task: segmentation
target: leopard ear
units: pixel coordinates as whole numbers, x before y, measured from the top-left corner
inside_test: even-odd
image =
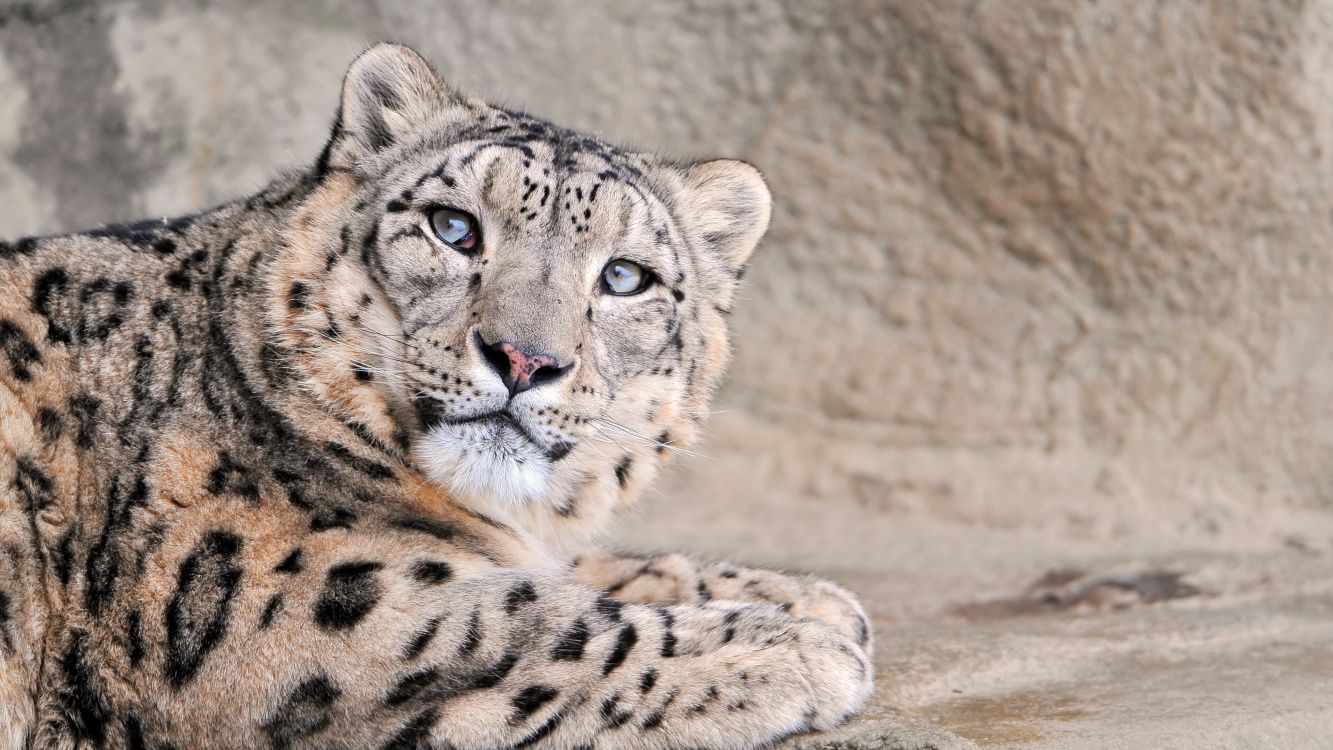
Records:
[[[750,256],[767,229],[771,213],[771,195],[760,172],[750,164],[738,160],[720,159],[695,164],[685,171],[684,210],[683,221],[692,227],[696,236],[735,269],[739,269]]]
[[[415,51],[405,46],[385,43],[375,46],[362,53],[351,64],[343,80],[339,110],[328,142],[319,160],[320,173],[330,168],[355,169],[360,164],[405,139],[435,117],[451,103],[447,87],[430,65]]]

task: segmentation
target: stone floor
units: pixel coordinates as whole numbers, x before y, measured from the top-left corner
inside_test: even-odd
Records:
[[[816,571],[862,594],[877,624],[878,689],[865,714],[833,733],[794,738],[784,748],[940,748],[988,747],[1089,750],[1096,748],[1333,748],[1333,555],[1303,546],[1188,537],[1072,539],[1058,534],[911,514],[890,516],[846,502],[823,502],[775,488],[720,497],[691,497],[691,471],[736,473],[737,482],[758,483],[755,473],[732,466],[703,466],[667,478],[663,492],[622,528],[621,543],[636,549],[673,548],[769,566]]]
[[[831,736],[802,738],[791,747],[905,748],[970,747],[963,737],[982,747],[1039,748],[1326,748],[1333,745],[1333,568],[1326,559],[1309,559],[1294,553],[1254,559],[1221,556],[1175,560],[1176,568],[1199,570],[1199,578],[1226,571],[1245,581],[1227,592],[1202,585],[1174,592],[1183,598],[1151,602],[1151,594],[1133,590],[1133,577],[1111,577],[1111,583],[1084,589],[1091,596],[1064,600],[1047,589],[966,613],[879,624],[879,687],[868,714]],[[929,735],[925,726],[948,731]]]

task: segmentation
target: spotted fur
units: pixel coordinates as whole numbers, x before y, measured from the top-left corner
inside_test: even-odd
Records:
[[[312,168],[283,177],[255,196],[196,215],[0,245],[0,747],[752,748],[797,731],[832,726],[863,703],[871,686],[869,625],[855,599],[831,583],[680,558],[615,556],[589,546],[608,518],[638,495],[673,449],[690,443],[728,354],[725,319],[742,266],[768,224],[769,195],[755,169],[734,161],[673,164],[458,95],[409,49],[382,44],[352,63],[331,137]],[[480,347],[497,339],[540,352],[565,366],[557,378],[512,396]],[[431,235],[429,214],[444,205],[480,218],[482,247],[462,253]],[[615,256],[649,267],[658,283],[632,298],[598,292],[599,269]]]

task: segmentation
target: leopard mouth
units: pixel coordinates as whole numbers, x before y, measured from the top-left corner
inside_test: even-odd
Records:
[[[499,411],[458,419],[449,419],[443,420],[445,424],[456,425],[476,425],[490,427],[502,431],[508,431],[514,434],[530,443],[552,460],[558,460],[568,453],[568,449],[558,455],[554,455],[556,451],[548,449],[527,430],[519,420],[507,412]]]
[[[508,435],[524,440],[551,462],[559,461],[569,455],[573,446],[570,442],[562,441],[549,445],[535,437],[525,425],[508,411],[498,410],[454,419],[446,415],[439,400],[428,396],[416,400],[415,405],[419,417],[428,433],[442,425],[458,427],[469,425],[485,428],[500,439]],[[496,439],[497,448],[506,445],[509,441]]]

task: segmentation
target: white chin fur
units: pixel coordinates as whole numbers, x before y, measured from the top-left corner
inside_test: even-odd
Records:
[[[431,479],[461,498],[503,506],[520,505],[543,496],[549,489],[551,468],[549,459],[513,427],[503,423],[486,421],[460,424],[441,424],[434,427],[419,440],[414,452],[417,461]]]

